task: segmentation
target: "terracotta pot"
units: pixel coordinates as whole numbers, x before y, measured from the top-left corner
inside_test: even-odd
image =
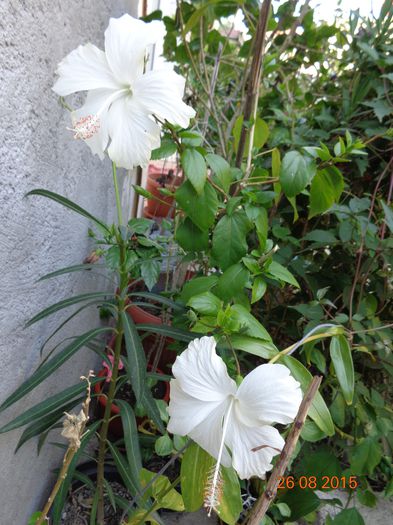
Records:
[[[147,199],[144,211],[145,218],[164,217],[174,217],[174,198],[170,196],[166,196],[161,193],[160,189],[165,188],[174,191],[181,183],[182,178],[181,173],[176,167],[176,163],[170,161],[149,163],[147,179],[146,190],[148,191],[163,202],[161,202],[155,199]]]
[[[111,434],[116,437],[121,437],[124,435],[122,423],[120,415],[120,410],[116,404],[112,402],[111,409],[111,420],[109,423],[109,429]],[[99,415],[103,417],[107,403],[107,397],[101,394],[105,382],[99,382],[94,385],[94,391],[98,398],[98,407]],[[168,402],[169,402],[170,389],[168,381],[161,381],[165,386],[165,391],[163,396],[158,398]],[[105,367],[98,372],[97,377],[106,377],[108,372]],[[141,424],[146,418],[137,418],[137,424]],[[164,374],[158,367],[155,371],[159,374]],[[148,365],[148,370],[151,370],[151,365]]]

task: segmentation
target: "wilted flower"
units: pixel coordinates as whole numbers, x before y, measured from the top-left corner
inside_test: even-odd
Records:
[[[75,448],[79,448],[80,444],[80,440],[82,435],[87,418],[83,410],[81,410],[78,415],[65,413],[66,417],[63,423],[63,429],[61,433],[62,436],[69,440],[70,446]]]
[[[56,93],[63,96],[80,91],[88,91],[85,105],[72,113],[73,129],[76,138],[81,138],[88,144],[92,151],[102,159],[107,148],[109,157],[120,167],[129,169],[137,165],[146,165],[150,159],[151,150],[160,145],[160,128],[152,116],[154,115],[175,125],[186,127],[196,112],[182,101],[185,83],[185,79],[171,70],[144,71],[147,46],[155,43],[164,37],[165,30],[162,22],[154,21],[146,23],[127,14],[117,19],[110,19],[109,25],[105,33],[105,53],[90,43],[79,47],[73,51],[60,62],[57,72],[60,75],[53,88]]]
[[[273,428],[272,423],[288,424],[295,418],[302,399],[302,395],[299,383],[291,376],[288,368],[280,364],[268,364],[260,365],[247,375],[239,387],[228,375],[225,363],[215,350],[216,344],[213,337],[202,337],[191,342],[188,347],[176,360],[172,369],[175,379],[171,380],[170,387],[171,397],[168,411],[170,415],[168,431],[181,436],[188,435],[220,463],[227,467],[232,465],[242,480],[253,476],[264,477],[266,472],[272,468],[271,459],[281,451],[285,443],[277,429]]]

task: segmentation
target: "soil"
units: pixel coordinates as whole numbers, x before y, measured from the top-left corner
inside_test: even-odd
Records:
[[[72,492],[71,497],[66,503],[63,510],[61,521],[61,525],[90,525],[90,515],[91,507],[94,495],[92,489],[84,485],[76,489]],[[104,500],[105,516],[105,525],[119,525],[123,511],[121,508],[114,509],[108,497],[106,495]],[[133,499],[122,485],[115,481],[110,481],[108,482],[115,496],[119,496],[130,501]]]

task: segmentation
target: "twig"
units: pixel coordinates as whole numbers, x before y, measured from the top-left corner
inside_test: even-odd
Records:
[[[87,422],[89,418],[89,407],[91,400],[91,387],[90,378],[94,375],[91,370],[86,378],[83,376],[80,378],[87,381],[87,393],[85,401],[82,404],[81,414],[78,416],[66,414],[69,422],[73,427],[73,433],[67,432],[66,436],[69,440],[69,445],[65,454],[60,472],[58,478],[46,503],[41,515],[36,522],[35,525],[41,525],[48,522],[47,516],[51,508],[55,498],[62,484],[65,479],[72,460],[79,448],[81,439]]]
[[[258,20],[253,49],[253,53],[249,79],[248,89],[244,107],[243,122],[236,158],[236,166],[240,168],[242,161],[243,155],[246,143],[247,131],[246,124],[256,112],[261,76],[261,68],[264,49],[266,30],[270,12],[271,0],[265,0],[262,4]],[[252,145],[252,138],[254,125],[252,125],[250,132],[250,142]]]
[[[253,508],[247,521],[247,525],[259,525],[264,517],[271,503],[276,495],[279,482],[285,471],[290,460],[298,440],[306,418],[314,398],[318,390],[322,380],[322,376],[316,376],[313,379],[303,399],[285,445],[281,453],[278,461],[270,477],[264,492],[259,498]]]

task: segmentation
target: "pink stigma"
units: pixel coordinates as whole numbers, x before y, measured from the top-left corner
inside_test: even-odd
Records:
[[[74,131],[74,139],[85,139],[83,140],[89,139],[95,135],[98,131],[100,127],[100,121],[97,115],[89,115],[79,119],[79,120],[75,122],[74,127],[71,131]]]

